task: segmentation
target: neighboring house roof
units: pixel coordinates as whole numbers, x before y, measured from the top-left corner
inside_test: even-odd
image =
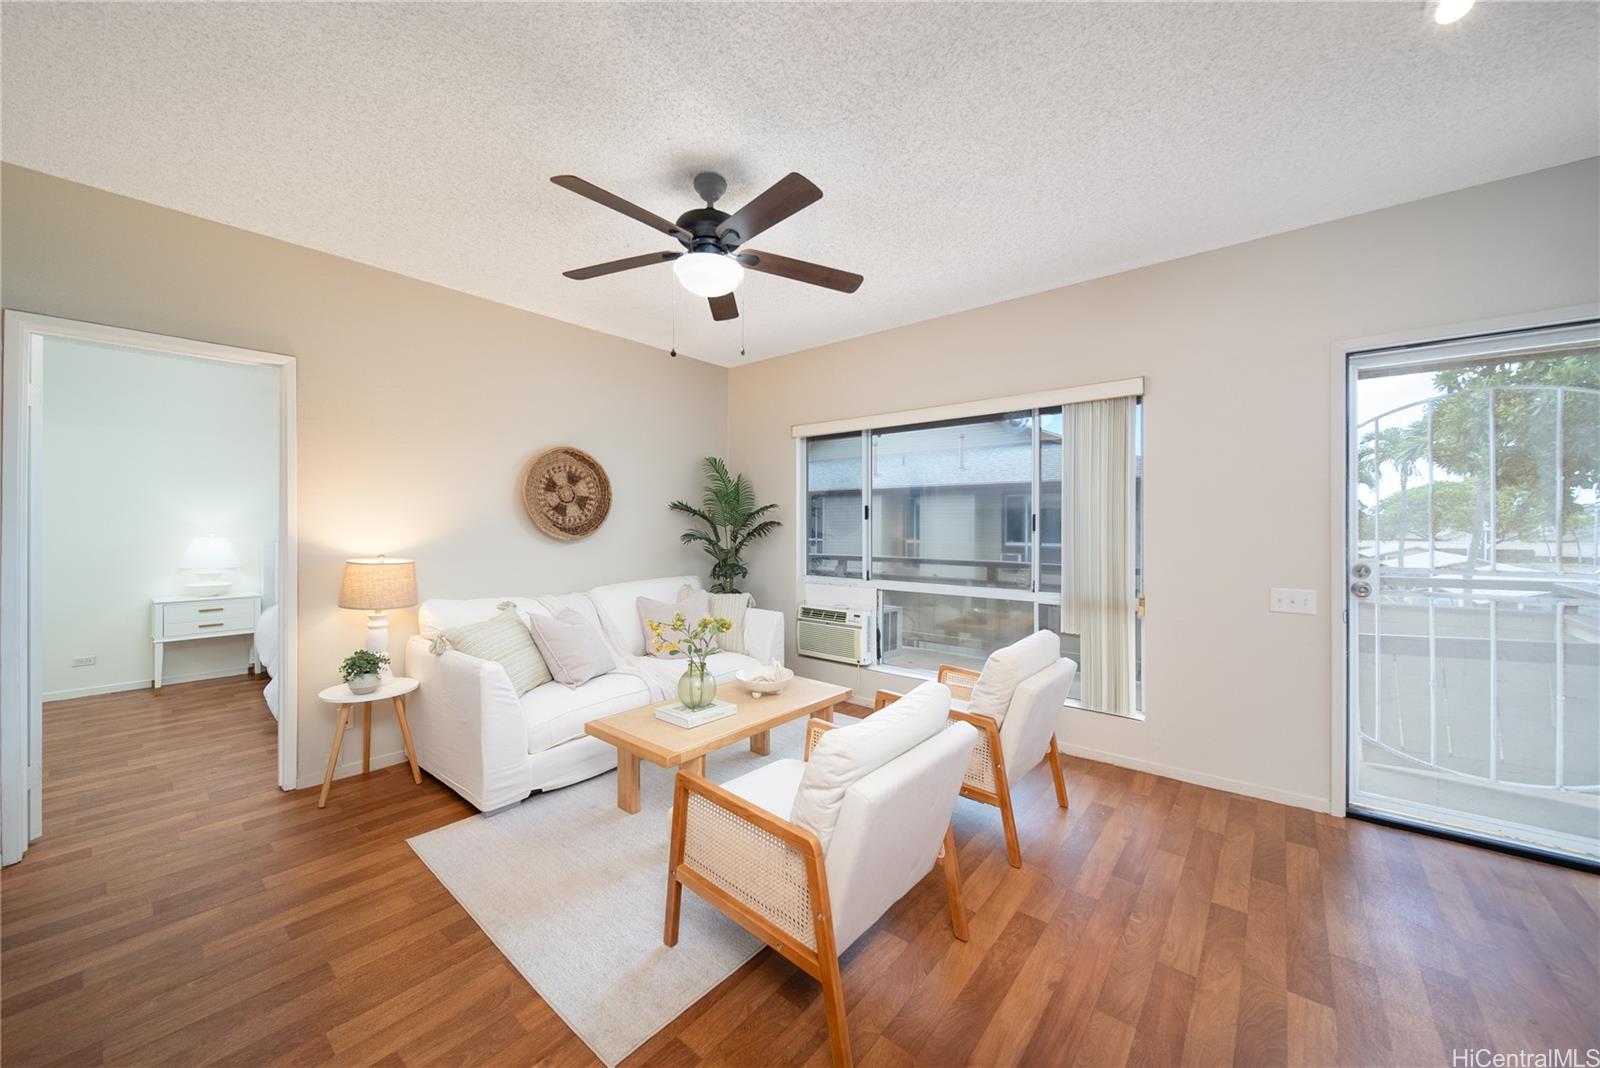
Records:
[[[872,478],[874,490],[909,488],[1028,484],[1031,480],[1031,444],[1006,445],[943,449],[910,453],[879,455]],[[859,489],[860,484],[860,460],[852,458],[813,460],[808,464],[808,488],[812,493]],[[1042,477],[1046,481],[1058,481],[1061,475],[1060,449],[1045,450]]]

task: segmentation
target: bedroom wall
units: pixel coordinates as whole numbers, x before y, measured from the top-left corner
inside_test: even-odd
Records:
[[[793,613],[797,598],[796,454],[790,425],[1140,376],[1146,377],[1147,720],[1140,721],[1075,710],[1065,714],[1061,736],[1068,750],[1213,786],[1314,808],[1329,804],[1331,759],[1332,643],[1342,590],[1331,589],[1333,345],[1341,341],[1595,302],[1600,295],[1600,162],[1592,159],[737,368],[729,383],[730,459],[753,480],[762,499],[781,502],[785,527],[752,556],[752,588],[761,604]],[[806,659],[802,671],[866,690],[907,680]],[[1315,617],[1268,613],[1270,586],[1313,588],[1320,594]]]
[[[244,566],[233,575],[237,592],[260,591],[262,545],[278,536],[278,421],[277,374],[270,368],[166,356],[62,339],[45,342],[41,525],[44,697],[49,700],[148,686],[151,682],[150,597],[180,593],[188,576],[176,569],[191,538],[209,533],[231,538]],[[244,673],[251,639],[238,636],[167,644],[163,670],[164,684]],[[95,656],[93,666],[71,667],[71,658]]]
[[[668,500],[697,493],[700,457],[726,451],[726,370],[272,239],[8,165],[0,169],[4,224],[0,237],[0,301],[5,307],[286,354],[297,361],[299,479],[299,782],[319,782],[331,739],[333,713],[315,699],[345,653],[364,644],[364,615],[335,606],[344,558],[382,553],[415,557],[421,597],[463,597],[578,590],[603,582],[700,570],[699,558],[676,540],[680,524],[665,508]],[[562,443],[586,449],[608,468],[616,499],[606,525],[583,542],[559,543],[537,533],[521,508],[519,488],[523,468],[539,450]],[[399,760],[400,740],[391,716],[374,716],[374,759]],[[416,626],[415,610],[390,612],[392,648],[399,654]],[[347,746],[340,774],[359,768],[359,746]]]

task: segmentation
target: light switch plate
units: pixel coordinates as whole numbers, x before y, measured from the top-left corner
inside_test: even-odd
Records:
[[[1273,587],[1270,592],[1270,611],[1281,613],[1316,615],[1316,590]]]

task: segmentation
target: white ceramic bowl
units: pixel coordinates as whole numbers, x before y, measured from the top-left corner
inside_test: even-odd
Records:
[[[777,681],[757,680],[751,678],[749,670],[742,670],[736,673],[736,679],[755,696],[780,693],[794,676],[794,671],[783,667],[779,672]]]

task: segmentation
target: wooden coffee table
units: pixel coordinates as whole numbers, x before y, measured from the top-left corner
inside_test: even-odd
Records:
[[[770,729],[790,721],[814,715],[831,721],[834,707],[844,702],[852,692],[847,688],[796,676],[781,693],[757,698],[737,682],[725,683],[718,688],[718,699],[737,705],[737,713],[696,728],[682,728],[654,717],[655,708],[676,703],[676,699],[655,703],[590,721],[585,728],[587,734],[613,745],[618,749],[617,803],[620,809],[632,815],[640,810],[640,760],[663,767],[686,769],[704,775],[706,753],[749,739],[751,752],[762,755],[770,753]]]

